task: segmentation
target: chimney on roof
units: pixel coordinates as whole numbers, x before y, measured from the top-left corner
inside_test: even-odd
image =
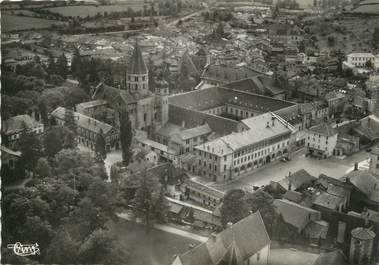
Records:
[[[289,174],[288,178],[289,182],[288,186],[288,190],[291,191],[292,187],[290,179],[291,175],[291,173],[289,170]]]
[[[275,124],[275,121],[276,117],[274,116],[273,115],[271,119],[272,121],[272,126],[276,125]]]
[[[354,171],[358,171],[358,162],[355,162],[354,165]]]
[[[270,127],[269,122],[268,120],[266,127],[267,128],[269,128]]]

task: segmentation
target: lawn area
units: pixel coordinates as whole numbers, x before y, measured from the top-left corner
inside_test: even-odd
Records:
[[[144,227],[140,224],[133,223],[125,220],[119,219],[118,223],[112,222],[108,224],[110,230],[117,240],[122,249],[129,251],[130,255],[130,259],[126,264],[141,265],[166,265],[171,263],[173,255],[185,252],[189,249],[189,244],[199,244],[199,242],[180,236],[154,229],[148,234],[145,233]]]
[[[63,22],[52,20],[42,19],[38,18],[21,16],[7,15],[2,15],[1,20],[1,27],[3,32],[5,32],[23,30],[41,29],[50,28],[53,24],[57,25],[60,25],[65,22]]]
[[[137,11],[142,9],[144,5],[140,4],[131,4],[125,5],[127,4],[123,5],[110,5],[88,6],[90,5],[84,6],[85,5],[77,6],[67,6],[47,8],[46,9],[54,13],[56,13],[60,14],[64,16],[81,17],[87,17],[87,16],[91,17],[95,16],[99,13],[103,15],[106,11],[109,15],[109,13],[116,12],[121,12],[126,11],[131,8],[132,10]]]

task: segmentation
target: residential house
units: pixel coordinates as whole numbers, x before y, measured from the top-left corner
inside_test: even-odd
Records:
[[[378,210],[379,200],[379,177],[367,170],[353,170],[345,175],[341,180],[349,183],[353,186],[351,198],[351,201],[361,206],[364,205],[374,210]]]
[[[180,255],[176,256],[171,264],[174,265],[206,265],[229,264],[239,264],[262,265],[267,265],[270,249],[270,240],[261,216],[259,212],[254,213],[234,224],[230,224],[225,230],[218,234],[214,234],[205,242]]]
[[[338,132],[327,123],[321,123],[310,128],[306,130],[306,140],[305,138],[306,144],[307,152],[311,155],[317,156],[322,158],[326,158],[332,156],[337,143]]]
[[[316,221],[321,219],[321,214],[319,211],[309,208],[288,200],[284,199],[275,199],[274,202],[275,209],[278,213],[282,215],[285,222],[295,227],[300,234],[306,226],[312,221]]]
[[[166,197],[169,205],[168,216],[171,221],[177,222],[181,224],[190,225],[195,228],[208,228],[214,230],[218,230],[222,227],[220,214],[217,213],[216,210],[212,211],[208,209],[180,200],[170,197]]]
[[[207,136],[212,133],[212,131],[208,124],[206,124],[187,129],[177,125],[169,123],[167,123],[156,132],[156,136],[157,142],[167,145],[178,154],[181,155],[193,151],[195,146],[203,143],[207,140]]]
[[[174,166],[179,166],[180,161],[179,160],[179,155],[173,150],[166,145],[164,145],[158,142],[148,139],[145,137],[135,137],[136,142],[137,141],[138,145],[148,150],[150,150],[156,152],[159,156],[161,158],[166,161],[172,162]]]
[[[185,197],[185,199],[189,199],[201,204],[206,207],[214,208],[221,203],[221,201],[225,195],[224,192],[222,192],[214,188],[208,186],[197,181],[193,179],[189,179],[185,180],[183,185]]]
[[[269,37],[273,43],[284,43],[282,44],[300,43],[303,39],[303,37],[300,31],[300,29],[292,25],[286,24],[273,24],[269,29]]]
[[[288,176],[277,182],[276,181],[272,181],[270,182],[270,186],[275,190],[282,193],[286,193],[288,191],[295,191],[306,188],[313,185],[313,184],[317,179],[317,178],[309,174],[306,170],[302,169],[299,170],[293,173],[290,172]],[[295,195],[293,194],[292,193],[291,197]],[[298,194],[297,197],[299,197]]]
[[[1,150],[1,157],[2,167],[5,167],[10,170],[14,170],[16,166],[16,162],[18,161],[21,156],[21,152],[12,150],[2,145],[0,146]]]
[[[9,147],[17,149],[17,144],[19,140],[22,133],[26,130],[29,132],[32,132],[38,136],[41,136],[44,132],[44,127],[43,123],[37,121],[29,115],[23,114],[25,115],[20,115],[12,117],[5,121],[4,121],[2,125],[3,143]]]
[[[346,56],[347,58],[347,63],[351,65],[353,65],[357,67],[366,67],[366,63],[369,61],[371,62],[374,67],[375,61],[375,55],[374,55],[371,53],[351,53]]]
[[[102,131],[106,144],[106,151],[108,152],[114,149],[118,149],[120,145],[119,144],[119,132],[114,127],[110,125],[90,117],[74,111],[74,115],[77,127],[77,135],[78,143],[87,147],[93,150],[95,149],[97,137]],[[58,107],[50,114],[56,121],[60,125],[65,125],[65,114],[67,110],[62,107]]]

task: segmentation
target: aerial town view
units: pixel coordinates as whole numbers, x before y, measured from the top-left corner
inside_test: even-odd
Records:
[[[1,19],[1,264],[203,265],[379,265],[379,0],[44,0],[4,1],[0,3]]]

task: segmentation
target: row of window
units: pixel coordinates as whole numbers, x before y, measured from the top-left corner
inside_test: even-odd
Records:
[[[10,139],[13,140],[15,140],[19,138],[20,136],[20,134],[12,134],[11,136],[10,134]],[[41,134],[43,131],[43,129],[41,128],[39,129],[33,129],[33,132],[37,134]]]
[[[316,148],[315,144],[312,144],[312,146],[310,146],[310,143],[308,143],[307,146],[310,147]],[[320,150],[321,150],[320,145],[317,145],[317,149]],[[327,147],[325,147],[325,151],[327,151]]]
[[[144,74],[141,78],[141,80],[139,80],[138,76],[134,76],[134,82],[137,82],[143,80],[141,81],[145,81],[146,80],[146,76]],[[128,81],[131,81],[132,79],[132,78],[129,74],[128,76]]]
[[[259,142],[247,147],[245,147],[238,152],[234,153],[234,158],[236,158],[262,149],[272,145],[283,140],[289,136],[283,135],[282,136],[278,136],[270,139]],[[289,140],[286,141],[288,142],[283,142],[282,145],[282,147],[288,146],[289,144]],[[280,147],[280,143],[276,145],[279,150]],[[275,150],[275,147],[273,147],[273,150]]]
[[[217,199],[213,198],[210,197],[210,196],[203,194],[202,194],[199,192],[195,191],[191,189],[189,189],[190,193],[190,195],[196,196],[205,200],[212,201],[210,202],[217,203]]]

